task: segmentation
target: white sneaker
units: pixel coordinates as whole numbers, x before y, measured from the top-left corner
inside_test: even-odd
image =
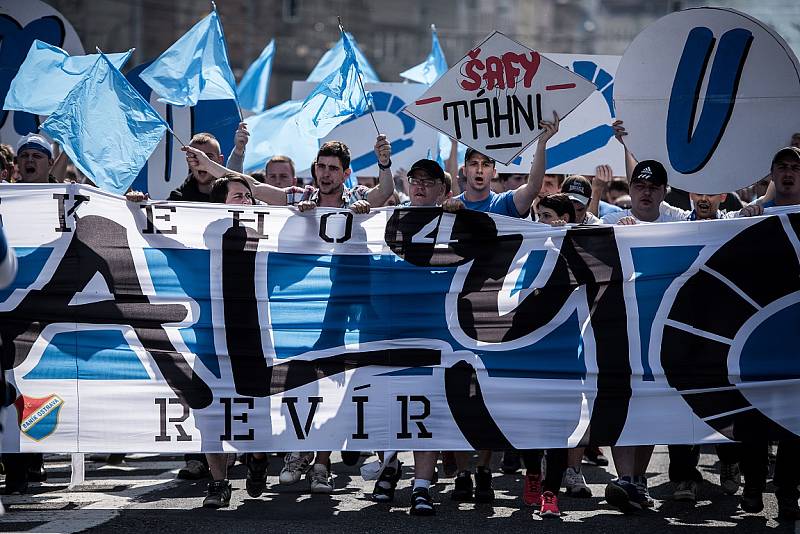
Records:
[[[279,475],[279,484],[288,485],[294,484],[300,481],[303,475],[307,473],[314,456],[313,452],[292,452],[285,455],[284,460],[284,465]]]
[[[333,478],[324,464],[314,464],[311,470],[308,472],[307,477],[310,483],[311,493],[331,494],[334,488]]]
[[[592,496],[591,490],[586,483],[585,479],[579,467],[577,470],[572,467],[568,467],[565,472],[563,481],[567,494],[571,497],[587,498]]]

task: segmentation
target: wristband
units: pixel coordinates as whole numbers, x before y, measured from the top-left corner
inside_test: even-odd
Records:
[[[392,163],[391,158],[388,163],[386,165],[382,165],[379,160],[377,164],[380,170],[387,170],[391,168]]]

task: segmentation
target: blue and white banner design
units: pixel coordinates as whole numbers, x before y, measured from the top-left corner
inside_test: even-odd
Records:
[[[759,218],[614,227],[557,228],[471,211],[446,214],[435,208],[380,209],[364,216],[326,208],[300,214],[292,208],[174,203],[133,204],[90,187],[11,185],[0,187],[0,215],[20,268],[15,282],[0,293],[1,356],[12,394],[3,415],[2,451],[153,452],[299,450],[370,450],[568,447],[583,443],[616,444],[712,442],[754,435],[800,436],[800,341],[797,326],[800,315],[800,213],[784,210]]]

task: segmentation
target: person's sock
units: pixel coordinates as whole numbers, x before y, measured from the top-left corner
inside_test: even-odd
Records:
[[[412,491],[418,488],[423,488],[427,489],[431,486],[431,481],[429,480],[419,479],[415,479],[414,482]]]

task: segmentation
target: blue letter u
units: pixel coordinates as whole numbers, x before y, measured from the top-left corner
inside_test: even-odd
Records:
[[[693,129],[702,84],[708,62],[714,47],[715,39],[710,29],[705,27],[695,27],[689,34],[678,67],[672,88],[668,110],[666,136],[668,153],[671,166],[677,171],[684,174],[694,173],[703,168],[710,159],[721,139],[733,111],[737,91],[744,64],[753,39],[751,31],[739,28],[726,31],[721,38],[711,69],[702,111],[697,126]]]

